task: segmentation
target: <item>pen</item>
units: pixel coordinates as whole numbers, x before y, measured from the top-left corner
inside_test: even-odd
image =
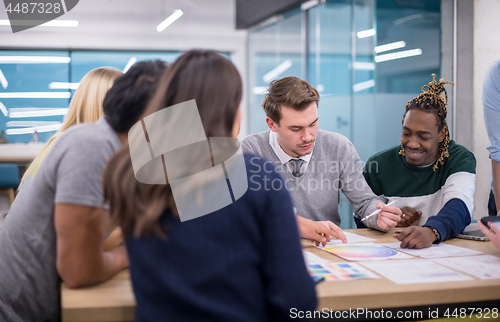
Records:
[[[376,210],[364,218],[360,220],[363,221],[375,215],[376,215],[382,211],[379,209]],[[390,206],[394,204],[396,201],[394,200],[390,202],[385,206]]]

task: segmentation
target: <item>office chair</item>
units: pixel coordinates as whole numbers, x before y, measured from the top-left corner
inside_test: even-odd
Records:
[[[13,163],[0,163],[0,193],[5,193],[9,195],[10,203],[12,204],[14,200],[15,196],[15,190],[19,185],[20,182],[19,177],[19,172],[17,164]]]

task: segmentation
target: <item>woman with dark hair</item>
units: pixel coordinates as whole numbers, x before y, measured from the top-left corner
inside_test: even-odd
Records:
[[[401,248],[424,248],[456,236],[470,223],[473,210],[473,197],[475,189],[475,181],[476,161],[474,155],[467,149],[451,140],[446,122],[448,99],[444,84],[442,78],[438,83],[433,73],[433,81],[422,87],[422,93],[407,103],[402,123],[401,146],[394,147],[376,154],[369,159],[365,167],[364,176],[375,194],[385,196],[389,201],[396,200],[398,206],[402,208],[402,219],[398,226],[407,228],[394,237],[401,241]],[[445,96],[440,95],[444,92]]]
[[[242,83],[238,72],[230,61],[214,52],[193,50],[184,54],[168,67],[145,114],[129,133],[129,145],[120,150],[110,161],[104,176],[104,187],[112,217],[123,228],[130,260],[131,278],[137,302],[136,321],[278,321],[290,319],[290,309],[314,310],[316,306],[314,284],[307,272],[302,255],[291,200],[278,174],[265,172],[262,160],[248,155],[244,155],[245,182],[236,182],[230,159],[237,159],[238,151],[228,158],[227,149],[217,149],[217,141],[236,137],[239,131],[239,106],[242,95]],[[212,170],[222,165],[224,187],[215,190],[218,177],[207,175],[208,189],[199,189],[197,173]],[[138,167],[155,163],[162,172],[159,178],[145,180]],[[207,199],[207,195],[214,196],[228,188],[232,197],[224,207],[214,207],[221,200]],[[206,213],[187,219],[185,209],[201,201],[201,210],[205,201]],[[187,183],[183,190],[194,191],[195,198],[187,202],[180,200],[177,183],[183,180]],[[134,141],[143,142],[146,147],[146,157],[152,162],[136,165],[143,155],[136,156]],[[201,127],[207,143],[201,140],[185,148],[183,142]],[[160,144],[178,147],[169,152],[162,151],[157,155],[158,132]],[[182,166],[181,174],[171,171],[171,159],[182,159],[176,164]],[[207,157],[210,162],[208,168],[199,169],[200,160]],[[187,112],[195,105],[199,116]],[[232,146],[231,154],[241,148]],[[242,185],[247,187],[246,192],[240,189]],[[275,182],[271,189],[269,182]]]

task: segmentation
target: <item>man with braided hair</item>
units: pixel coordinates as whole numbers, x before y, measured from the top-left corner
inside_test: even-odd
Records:
[[[470,223],[473,210],[473,197],[475,189],[475,177],[476,161],[474,156],[469,150],[450,139],[446,121],[448,100],[444,84],[450,84],[441,79],[437,82],[433,73],[433,81],[423,87],[421,94],[407,103],[402,125],[401,146],[394,147],[376,154],[369,159],[365,167],[364,176],[375,194],[385,197],[389,201],[396,200],[398,206],[402,208],[403,216],[398,226],[407,228],[394,237],[401,241],[401,248],[424,248],[456,236]],[[444,92],[444,97],[440,94]]]

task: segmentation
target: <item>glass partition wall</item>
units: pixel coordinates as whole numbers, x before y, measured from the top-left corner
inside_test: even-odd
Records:
[[[248,67],[249,127],[250,134],[268,130],[261,104],[269,81],[292,75],[307,80],[319,91],[321,98],[319,106],[319,128],[343,134],[352,141],[363,162],[375,153],[399,144],[402,119],[406,102],[420,93],[422,86],[432,80],[431,74],[435,73],[439,79],[441,71],[441,22],[440,1],[429,0],[415,1],[371,0],[326,0],[304,10],[298,9],[275,18],[265,25],[249,31],[248,38],[249,63]],[[343,229],[355,227],[352,217],[352,209],[347,199],[341,195],[340,211]],[[450,126],[452,116],[449,108]],[[450,88],[448,98],[452,97]]]

